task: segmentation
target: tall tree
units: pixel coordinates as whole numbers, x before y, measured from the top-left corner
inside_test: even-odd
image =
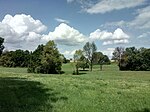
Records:
[[[4,40],[1,36],[0,39],[0,57],[3,51],[4,47],[3,42],[4,44]]]
[[[90,65],[90,69],[92,72],[93,64],[93,55],[95,51],[96,53],[97,48],[94,42],[90,43],[91,42],[88,42],[84,45],[83,50],[85,53],[85,55],[89,61]]]
[[[118,60],[118,64],[120,68],[121,61],[124,54],[124,50],[125,51],[123,47],[116,47],[113,53],[113,55],[112,59],[116,60],[117,62]]]
[[[53,42],[55,41],[49,41],[44,47],[43,52],[41,58],[41,65],[42,65],[40,69],[40,72],[49,74],[50,73],[60,73],[61,71],[61,64],[62,66],[61,60],[61,56],[57,48],[55,43]]]

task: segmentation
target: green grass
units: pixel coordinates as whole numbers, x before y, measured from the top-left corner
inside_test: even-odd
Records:
[[[71,75],[73,70],[70,64],[66,64],[62,66],[65,73],[61,75],[39,74],[30,74],[26,73],[26,69],[22,68],[6,68],[0,67],[0,112],[150,112],[150,71],[119,71],[117,65],[110,65],[104,66],[103,71],[99,71],[99,66],[94,66],[93,72],[87,71],[80,71],[81,75]]]

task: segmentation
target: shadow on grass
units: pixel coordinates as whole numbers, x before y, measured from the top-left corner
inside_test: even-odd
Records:
[[[44,85],[39,82],[31,81],[29,81],[25,79],[19,78],[15,78],[9,77],[7,78],[0,78],[0,112],[36,112],[40,111],[40,112],[44,111],[52,112],[53,110],[53,104],[57,102],[59,100],[67,100],[67,97],[60,97],[59,93],[53,91],[53,89],[48,89],[44,88]]]
[[[88,70],[78,70],[81,71],[90,71]]]
[[[148,108],[144,108],[144,109],[133,111],[136,112],[150,112],[150,109]]]

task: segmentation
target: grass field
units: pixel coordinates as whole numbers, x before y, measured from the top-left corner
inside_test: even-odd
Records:
[[[87,71],[80,71],[81,75],[71,75],[73,70],[69,63],[65,65],[63,65],[63,69],[65,73],[60,75],[31,74],[27,73],[25,68],[6,68],[0,67],[0,112],[150,112],[150,72],[142,71],[119,71],[117,65],[110,65],[104,66],[103,71],[99,71],[99,66],[94,66],[93,72]]]

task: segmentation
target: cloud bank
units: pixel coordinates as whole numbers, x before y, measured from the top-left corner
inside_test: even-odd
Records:
[[[128,34],[124,33],[122,29],[118,28],[113,32],[103,31],[102,31],[99,29],[98,29],[95,31],[91,33],[89,38],[93,40],[99,40],[103,41],[103,45],[118,44],[122,44],[129,43],[128,39],[130,38]]]
[[[6,15],[0,24],[0,36],[4,38],[5,38],[5,43],[6,49],[12,50],[19,49],[26,49],[33,50],[40,44],[42,44],[47,42],[50,40],[54,40],[57,44],[71,46],[75,46],[80,45],[86,41],[86,37],[81,33],[77,30],[75,28],[71,27],[65,23],[62,23],[58,26],[57,26],[53,32],[49,32],[48,34],[44,34],[44,33],[47,29],[47,28],[40,20],[36,20],[32,17],[29,15],[22,14],[18,14],[14,16],[10,15]]]

